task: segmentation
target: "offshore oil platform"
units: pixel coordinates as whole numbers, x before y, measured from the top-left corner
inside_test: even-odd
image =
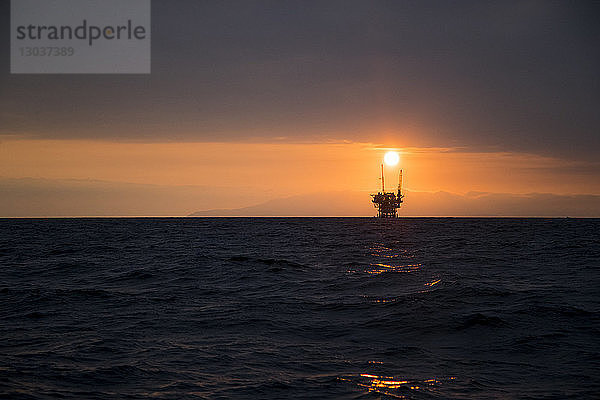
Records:
[[[384,176],[384,165],[381,163],[381,179],[382,191],[375,194],[371,194],[373,204],[378,211],[377,217],[382,218],[398,218],[397,210],[402,206],[404,196],[402,193],[402,169],[399,170],[399,180],[397,193],[385,191]]]

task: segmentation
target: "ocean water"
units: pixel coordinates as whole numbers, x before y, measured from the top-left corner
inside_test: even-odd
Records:
[[[15,399],[197,398],[225,399],[600,399],[600,219],[535,219],[401,218],[393,221],[362,218],[103,218],[97,219],[0,219],[0,397]]]

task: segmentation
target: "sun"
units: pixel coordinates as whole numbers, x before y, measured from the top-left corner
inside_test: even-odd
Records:
[[[391,151],[390,151],[385,154],[384,159],[385,164],[389,166],[393,166],[399,163],[399,156],[397,152]]]

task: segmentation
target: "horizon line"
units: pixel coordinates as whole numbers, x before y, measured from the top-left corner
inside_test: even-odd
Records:
[[[546,216],[542,215],[536,216],[510,215],[456,215],[434,216],[430,215],[416,216],[399,216],[395,218],[379,218],[376,216],[341,216],[331,215],[327,216],[321,215],[302,215],[298,216],[290,215],[274,215],[270,216],[266,215],[208,215],[204,216],[186,215],[88,215],[75,215],[73,216],[0,216],[0,219],[85,219],[120,218],[124,219],[147,218],[181,219],[186,218],[201,218],[205,219],[210,218],[346,218],[388,220],[400,219],[435,218],[458,218],[471,219],[476,218],[481,219],[485,218],[494,219],[506,218],[507,219],[600,219],[600,216]]]

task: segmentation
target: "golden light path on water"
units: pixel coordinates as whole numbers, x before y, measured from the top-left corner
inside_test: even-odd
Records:
[[[357,376],[343,377],[338,378],[339,380],[349,382],[366,389],[370,392],[374,392],[380,394],[396,398],[404,399],[413,398],[414,392],[418,391],[424,394],[434,392],[441,386],[445,384],[451,383],[457,379],[453,376],[446,378],[440,378],[436,377],[423,380],[399,378],[388,376],[363,373]],[[369,363],[383,364],[381,362],[371,361]]]
[[[374,276],[378,276],[383,274],[400,273],[413,273],[422,271],[423,264],[416,261],[415,255],[406,250],[393,248],[377,243],[367,248],[368,255],[375,258],[374,262],[367,264],[361,268],[360,265],[353,265],[353,268],[347,270],[347,272],[352,274],[363,273]],[[427,282],[421,283],[416,287],[414,287],[415,293],[422,293],[429,292],[442,283],[442,279],[436,276],[430,277]],[[399,299],[395,296],[384,298],[370,299],[375,303],[392,303]],[[366,294],[364,297],[369,298]]]
[[[367,247],[367,253],[373,260],[361,269],[357,268],[347,271],[351,273],[365,273],[377,279],[385,274],[405,273],[416,273],[412,288],[413,293],[424,293],[432,291],[442,283],[442,278],[435,276],[427,276],[424,283],[420,278],[419,273],[427,273],[423,268],[423,264],[418,262],[415,254],[403,249],[396,249],[377,243]],[[339,380],[348,382],[371,392],[394,398],[405,399],[411,399],[436,393],[442,385],[455,381],[456,377],[441,378],[437,377],[420,380],[368,373],[363,373],[353,376],[338,377]],[[402,299],[403,295],[395,296],[385,298],[377,298],[371,301],[380,304],[394,302]],[[383,367],[384,362],[372,360],[368,364],[376,364],[377,368]],[[362,297],[371,298],[367,294]]]
[[[395,265],[391,265],[379,263],[375,264],[370,264],[370,266],[375,268],[364,271],[369,274],[376,275],[387,272],[396,272],[407,273],[415,271],[419,269],[422,264],[417,264]]]

